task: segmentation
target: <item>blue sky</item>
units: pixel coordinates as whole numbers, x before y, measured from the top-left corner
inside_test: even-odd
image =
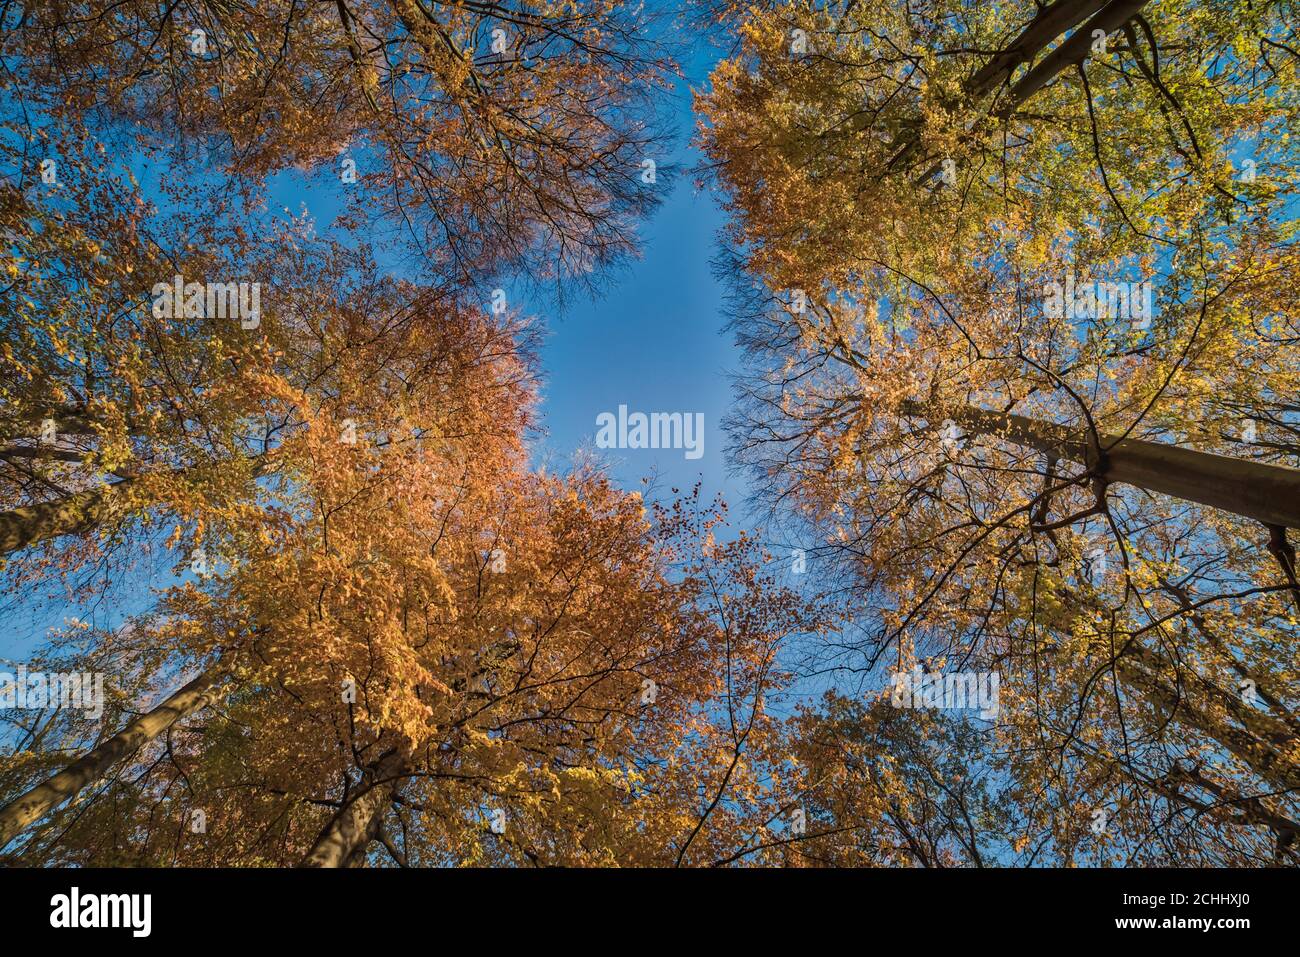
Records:
[[[689,461],[681,449],[620,449],[596,451],[620,485],[631,488],[650,475],[664,491],[673,486],[686,490],[699,480],[707,497],[721,491],[734,507],[743,495],[740,482],[726,471],[721,419],[731,402],[731,386],[725,375],[739,363],[731,335],[723,331],[722,286],[712,277],[709,263],[723,215],[707,193],[695,189],[688,176],[680,176],[656,216],[643,228],[644,252],[595,302],[580,302],[555,315],[547,315],[550,335],[542,355],[546,382],[542,409],[546,430],[545,452],[559,461],[580,447],[594,448],[597,415],[626,405],[629,411],[703,413],[705,431],[703,457]]]
[[[546,381],[542,410],[547,436],[539,451],[539,462],[549,457],[557,467],[578,449],[594,449],[597,416],[626,404],[629,412],[687,412],[704,414],[704,455],[687,461],[682,450],[644,449],[597,450],[597,457],[621,486],[634,489],[650,476],[661,495],[676,487],[685,492],[700,480],[705,500],[723,493],[735,518],[742,513],[744,482],[728,471],[721,421],[733,397],[727,374],[739,366],[740,357],[731,334],[724,330],[723,289],[709,268],[725,216],[708,191],[697,189],[690,171],[700,158],[689,146],[695,125],[690,86],[703,86],[716,58],[714,49],[702,42],[682,51],[685,78],[674,87],[669,113],[679,133],[659,165],[675,164],[681,171],[670,184],[663,176],[654,188],[665,190],[664,203],[641,229],[643,255],[612,275],[597,301],[573,301],[561,312],[540,305],[535,311],[551,332],[542,356]]]

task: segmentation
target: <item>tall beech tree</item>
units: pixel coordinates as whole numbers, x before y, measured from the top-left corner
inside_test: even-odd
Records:
[[[273,446],[278,466],[263,489],[256,523],[213,555],[212,574],[173,589],[158,610],[94,641],[84,659],[126,674],[102,728],[75,713],[20,729],[25,743],[8,759],[4,837],[35,824],[10,850],[13,861],[344,865],[382,852],[405,862],[705,863],[734,853],[735,821],[781,813],[764,770],[767,701],[786,681],[775,655],[784,638],[818,624],[815,612],[761,574],[753,543],[713,544],[710,519],[685,506],[648,516],[639,496],[616,492],[597,474],[551,479],[527,472],[523,444],[532,417],[529,328],[449,304],[432,292],[358,270],[341,302],[302,304],[311,322],[284,321],[276,367],[294,373],[282,380],[284,419]],[[123,711],[152,688],[159,704],[132,721]],[[509,821],[501,841],[490,827],[498,811]],[[323,276],[319,260],[304,255],[303,267]],[[345,281],[332,278],[322,294],[338,295]]]
[[[1293,860],[1297,568],[1288,530],[1297,526],[1295,258],[1291,209],[1296,155],[1287,132],[1297,99],[1286,5],[1062,3],[1032,7],[936,3],[898,8],[797,4],[732,11],[742,42],[698,99],[711,171],[733,215],[725,267],[737,276],[736,325],[750,363],[733,423],[738,446],[778,515],[793,505],[793,535],[819,535],[860,609],[859,631],[818,658],[883,674],[918,660],[935,669],[989,668],[1003,674],[1003,710],[985,737],[989,748],[1026,757],[1003,768],[1017,780],[1025,860],[1173,861],[1190,852],[1203,862],[1255,863]],[[1151,312],[1115,297],[1118,282],[1150,283]],[[1198,841],[1189,826],[1212,821],[1213,835]],[[1100,810],[1110,830],[1089,826]]]
[[[1287,204],[1295,181],[1295,158],[1286,135],[1295,105],[1294,57],[1273,62],[1293,31],[1283,4],[1093,4],[1064,2],[1042,7],[983,9],[962,4],[927,4],[904,11],[815,5],[760,9],[739,24],[745,48],[715,71],[713,88],[701,97],[705,142],[725,186],[739,262],[782,299],[819,302],[838,292],[906,311],[915,295],[959,296],[966,273],[1003,275],[1003,285],[984,292],[1032,307],[1045,282],[1078,272],[1081,283],[1146,279],[1161,313],[1176,313],[1192,291],[1185,270],[1210,261],[1222,250],[1261,249],[1261,231],[1273,230],[1276,243],[1289,243]],[[1105,27],[1077,69],[1062,71],[1058,52],[1074,49],[1087,26],[1049,51],[1050,44],[1093,13],[1104,20],[1118,11],[1124,19]],[[1244,470],[1241,480],[1295,490],[1294,474]],[[1208,460],[1179,462],[1191,481],[1221,481]],[[1171,324],[1157,323],[1148,339],[1176,341]],[[1112,347],[1113,359],[1135,344],[1122,342]]]
[[[332,4],[205,2],[184,7],[136,0],[125,4],[56,4],[6,12],[4,52],[16,65],[8,80],[29,110],[64,116],[109,118],[126,142],[229,177],[241,191],[259,194],[264,176],[281,170],[315,171],[351,195],[350,219],[388,230],[435,276],[479,284],[507,263],[536,278],[590,275],[590,270],[633,249],[632,227],[658,196],[641,182],[644,162],[664,163],[659,98],[676,69],[653,37],[659,32],[642,6],[613,0],[573,3],[425,3],[420,0],[341,0]]]
[[[51,817],[17,858],[89,863],[179,863],[355,865],[379,855],[401,865],[707,863],[737,854],[737,834],[757,830],[784,811],[770,774],[768,700],[781,695],[787,678],[775,659],[783,641],[818,624],[816,612],[758,570],[754,543],[710,544],[705,536],[716,520],[687,505],[649,515],[639,496],[618,492],[595,473],[565,479],[502,475],[500,459],[453,473],[427,451],[381,447],[336,449],[331,436],[320,449],[315,521],[292,521],[268,530],[266,545],[214,589],[178,589],[155,625],[193,641],[196,650],[235,640],[245,649],[237,687],[185,726],[147,743],[104,788]],[[193,833],[196,810],[205,830]]]
[[[206,510],[198,522],[176,524],[173,534],[191,536],[206,556],[200,569],[187,559],[181,564],[219,580],[247,561],[250,551],[265,549],[271,530],[311,519],[328,527],[329,517],[313,510],[313,494],[331,462],[338,468],[359,466],[366,481],[365,463],[352,462],[357,445],[404,450],[412,456],[445,465],[446,477],[466,468],[465,462],[497,460],[505,449],[516,455],[529,419],[531,333],[509,317],[498,318],[458,306],[435,291],[379,276],[367,256],[327,248],[332,257],[302,256],[299,264],[317,279],[333,278],[326,287],[305,284],[281,326],[276,359],[283,376],[270,379],[278,406],[268,404],[264,393],[257,408],[268,424],[252,433],[276,467],[261,470],[266,480],[253,486],[222,534]],[[186,647],[179,658],[147,659],[156,681],[211,661],[216,669],[209,677],[237,673],[247,652],[225,632],[213,635],[211,644]],[[150,735],[133,737],[126,752],[110,741],[84,767],[103,771],[102,756],[115,761],[129,755],[185,714],[172,714],[167,724],[150,723]],[[22,797],[1,814],[6,831],[35,810],[51,809]],[[21,753],[15,757],[28,776],[50,766]],[[61,782],[43,792],[48,800],[73,796]],[[211,702],[206,695],[189,695],[189,711]],[[147,503],[156,513],[167,514],[166,499]],[[211,509],[213,499],[198,492],[200,506]],[[80,788],[91,780],[83,775],[71,782]],[[161,641],[159,647],[175,649],[175,641]],[[387,485],[388,495],[398,495],[402,489]],[[310,320],[290,321],[291,313]]]

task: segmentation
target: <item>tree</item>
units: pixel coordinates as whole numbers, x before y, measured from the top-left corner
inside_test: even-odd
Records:
[[[155,739],[127,761],[111,787],[56,815],[23,847],[22,855],[86,863],[220,863],[334,866],[363,863],[376,843],[401,866],[455,863],[542,864],[681,863],[731,854],[739,825],[759,810],[775,815],[760,776],[767,701],[784,683],[774,656],[784,638],[815,623],[809,608],[756,571],[752,541],[719,546],[699,537],[717,522],[687,504],[648,516],[639,496],[618,492],[596,474],[484,484],[477,468],[441,510],[431,500],[452,490],[423,484],[428,462],[412,450],[362,450],[372,467],[339,469],[323,462],[317,520],[284,525],[211,595],[191,586],[174,594],[158,627],[205,647],[242,628],[244,655],[237,687],[200,721]],[[202,811],[203,837],[186,833],[195,811]]]
[[[701,97],[705,145],[718,165],[731,209],[738,263],[786,301],[821,303],[829,295],[886,303],[890,315],[915,308],[918,295],[945,310],[959,346],[992,365],[989,381],[1011,373],[1047,394],[1066,391],[1039,354],[1002,356],[965,335],[963,311],[976,294],[980,312],[1001,306],[1024,311],[1047,282],[1088,285],[1087,319],[1128,318],[1138,310],[1117,281],[1145,275],[1148,302],[1185,323],[1161,322],[1137,344],[1110,325],[1091,343],[1099,361],[1137,360],[1162,344],[1174,353],[1200,348],[1199,298],[1217,300],[1245,278],[1252,258],[1261,270],[1289,270],[1287,199],[1295,179],[1294,159],[1284,136],[1295,98],[1289,62],[1274,70],[1268,55],[1291,29],[1277,7],[1246,11],[1206,3],[1182,18],[1178,4],[1168,8],[1173,55],[1161,58],[1141,4],[1060,3],[1038,9],[1023,28],[1015,8],[983,16],[963,5],[927,5],[912,13],[791,7],[761,12],[741,24],[746,49],[716,70],[713,90]],[[1056,49],[1014,83],[1014,71],[1065,29],[1097,11],[1099,20],[1141,24],[1158,67],[1150,69],[1129,24],[1126,46],[1111,49],[1099,38],[1076,84],[1056,72],[1063,62]],[[979,124],[1007,86],[1018,106],[1029,101],[1028,78],[1041,113],[994,107],[1003,130],[999,146]],[[1182,457],[1176,467],[1192,485],[1219,484],[1224,474],[1209,460]],[[1250,37],[1260,60],[1206,72],[1200,58],[1245,47]],[[923,169],[946,150],[942,190],[897,174],[918,160]],[[1267,482],[1294,495],[1296,473],[1243,470],[1240,481],[1257,488]],[[1231,182],[1232,157],[1245,140],[1253,148],[1247,183]],[[838,349],[844,331],[810,327],[799,334]],[[1179,104],[1164,80],[1195,93],[1205,110]],[[1241,272],[1225,275],[1212,261],[1226,249]],[[1092,279],[1109,287],[1105,307],[1093,301]],[[1255,154],[1268,154],[1269,175],[1257,179]],[[1256,405],[1262,413],[1279,401],[1261,388]],[[1141,200],[1130,213],[1113,182]],[[997,399],[1019,401],[1017,383],[1009,383]],[[1202,268],[1212,268],[1221,284],[1198,281]],[[1077,49],[1081,33],[1060,45],[1059,52]],[[1062,396],[1068,415],[1078,420],[1077,403]],[[1256,81],[1263,71],[1279,78],[1267,87]],[[1227,100],[1234,107],[1218,111],[1207,104]],[[954,144],[949,126],[965,129]]]
[[[644,10],[622,2],[425,4],[419,0],[342,0],[330,5],[205,3],[182,9],[136,0],[111,7],[81,2],[8,13],[6,52],[18,64],[11,79],[30,111],[46,110],[58,120],[92,114],[109,118],[127,140],[193,166],[202,160],[250,195],[260,194],[263,177],[287,169],[312,171],[351,194],[350,220],[388,229],[417,257],[428,277],[473,287],[508,266],[535,278],[584,274],[633,248],[631,227],[658,199],[639,182],[646,159],[662,163],[658,97],[674,71]]]
[[[405,486],[379,483],[356,448],[369,448],[373,457],[393,448],[420,465],[431,478],[435,460],[448,476],[496,463],[503,454],[518,457],[522,431],[528,427],[532,374],[529,367],[530,333],[513,319],[457,311],[431,291],[375,275],[366,256],[332,250],[333,259],[306,258],[299,264],[318,280],[327,276],[335,280],[324,287],[307,286],[316,301],[301,299],[296,303],[313,321],[281,325],[278,357],[304,389],[278,379],[280,409],[259,436],[278,466],[264,474],[276,482],[254,487],[252,500],[241,504],[232,536],[214,539],[206,525],[204,568],[192,567],[200,581],[220,581],[301,521],[323,525],[316,533],[328,535],[330,514],[314,510],[314,495],[329,494],[330,469],[361,469],[350,479],[364,490],[372,480],[391,498],[403,494]],[[213,664],[206,677],[246,669],[245,630],[227,627],[178,650],[173,640],[157,642],[173,654],[148,661],[147,671],[155,677]],[[72,781],[73,791],[84,786],[107,765],[134,752],[185,714],[172,714],[166,723],[148,722],[142,731],[127,733],[127,751],[113,741],[97,748]],[[65,778],[56,778],[50,797],[71,797]],[[5,810],[6,827],[19,820],[21,799]],[[188,713],[210,702],[207,696],[189,695]],[[25,775],[41,769],[26,757],[21,762]],[[401,472],[382,475],[385,482],[405,481]],[[327,305],[322,298],[342,294],[346,298]],[[194,588],[192,584],[178,593],[182,603]],[[127,660],[138,660],[139,650],[125,652]],[[258,410],[269,414],[273,408],[262,402]]]
[[[1130,796],[1108,834],[1158,832],[1163,842],[1141,859],[1175,860],[1190,844],[1205,861],[1256,862],[1289,853],[1293,835],[1295,561],[1288,535],[1296,486],[1294,246],[1288,199],[1296,178],[1287,127],[1296,95],[1285,8],[1214,4],[1077,4],[987,9],[944,2],[896,12],[855,6],[759,8],[742,20],[743,49],[716,69],[712,89],[700,96],[703,142],[734,218],[727,267],[738,277],[737,327],[751,364],[732,427],[774,511],[789,505],[842,563],[846,587],[867,610],[842,665],[880,672],[915,659],[1000,671],[1008,705],[995,725],[999,746],[1042,757],[1015,765],[1028,795],[1052,795],[1026,822],[1024,852],[1069,860],[1094,837],[1088,818],[1117,780]],[[1091,17],[1119,15],[1084,59],[1077,57]],[[1269,159],[1267,177],[1233,178],[1243,153]],[[1213,841],[1178,833],[1190,816],[1216,822]],[[804,53],[790,47],[793,29],[803,30]],[[1133,307],[1149,288],[1154,309]]]

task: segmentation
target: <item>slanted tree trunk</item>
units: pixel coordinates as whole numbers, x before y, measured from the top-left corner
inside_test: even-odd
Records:
[[[1165,660],[1157,653],[1136,640],[1122,639],[1114,649],[1114,671],[1119,680],[1137,695],[1181,723],[1193,727],[1236,757],[1279,793],[1300,792],[1300,763],[1291,754],[1296,736],[1285,715],[1278,717],[1250,706],[1240,698],[1190,669],[1185,669],[1175,681]],[[1090,596],[1071,588],[1063,588],[1061,593],[1070,606],[1099,612],[1103,610]],[[1103,645],[1100,653],[1111,654]],[[1220,708],[1223,716],[1214,714]]]
[[[1215,695],[1242,727],[1235,727],[1226,722],[1212,718],[1205,709],[1149,670],[1154,654],[1134,642],[1117,659],[1116,671],[1121,680],[1148,701],[1157,705],[1175,719],[1197,729],[1239,759],[1264,781],[1281,793],[1300,792],[1300,765],[1288,755],[1293,739],[1270,718],[1222,692]]]
[[[0,512],[0,558],[20,550],[63,535],[84,534],[109,519],[116,508],[120,508],[121,498],[141,476],[129,476],[116,482],[75,493],[62,498]],[[267,474],[271,468],[265,456],[254,456],[252,474],[256,478]],[[187,466],[175,469],[170,474],[175,477],[208,468],[221,467],[223,463],[216,462],[201,466]],[[245,461],[235,458],[232,463]]]
[[[55,537],[72,534],[84,534],[106,519],[112,506],[131,479],[126,479],[113,484],[90,489],[50,501],[0,512],[0,556],[7,555]]]
[[[1080,63],[1089,56],[1094,31],[1100,30],[1108,34],[1121,28],[1141,11],[1148,0],[1113,0],[1049,54],[1013,85],[1006,100],[999,106],[998,115],[1006,117],[1065,69]]]
[[[34,439],[38,437],[46,420],[53,420],[57,435],[71,435],[92,436],[106,424],[99,414],[90,412],[84,405],[45,406],[44,411],[31,411],[0,422],[0,437],[7,441],[19,439]],[[126,434],[136,436],[146,434],[139,423],[128,416],[126,423]]]
[[[387,756],[374,767],[363,789],[338,810],[322,830],[315,843],[299,866],[307,868],[335,868],[360,865],[364,860],[365,850],[377,836],[384,809],[392,798],[396,784],[396,776],[400,774],[403,764],[401,757],[394,753]]]
[[[1072,36],[1063,42],[1016,83],[999,106],[996,115],[1002,117],[1009,116],[1044,85],[1066,68],[1085,59],[1091,47],[1093,29],[1103,29],[1108,33],[1125,25],[1145,6],[1147,0],[1059,0],[1051,5],[1043,6],[1011,43],[992,57],[963,83],[963,94],[976,104],[1010,80],[1018,66],[1030,62],[1058,37],[1073,28],[1077,28]],[[896,170],[913,155],[918,145],[915,129],[907,129],[889,146],[893,154],[887,165],[890,171]],[[938,168],[937,164],[921,177],[927,181]],[[1078,26],[1091,16],[1086,25]]]
[[[1100,444],[1093,443],[1087,433],[1012,413],[1002,413],[966,405],[929,408],[917,402],[904,402],[904,414],[924,417],[934,426],[948,418],[969,432],[996,436],[1018,445],[1029,447],[1062,460],[1080,464],[1107,482],[1125,484],[1229,512],[1272,526],[1300,529],[1300,469],[1255,462],[1136,439],[1100,435]]]
[[[1128,759],[1105,748],[1094,745],[1084,747],[1074,736],[1063,739],[1073,752],[1086,760],[1104,759],[1111,769],[1123,775],[1135,786],[1153,791],[1176,803],[1194,810],[1200,815],[1224,825],[1269,827],[1277,839],[1277,859],[1282,859],[1295,835],[1300,833],[1300,824],[1271,809],[1257,796],[1243,796],[1234,786],[1222,784],[1206,777],[1199,768],[1190,770],[1178,765],[1161,779],[1134,772]],[[1188,786],[1208,792],[1214,799],[1211,804],[1183,790]]]
[[[977,99],[986,96],[1007,80],[1020,64],[1030,62],[1052,41],[1104,7],[1108,0],[1061,0],[1041,9],[1010,45],[993,57],[963,85],[967,93]]]
[[[204,708],[217,698],[225,671],[211,668],[192,680],[148,713],[130,722],[125,728],[43,783],[31,789],[0,809],[0,848],[36,821],[98,779],[117,761],[138,750],[180,720]]]

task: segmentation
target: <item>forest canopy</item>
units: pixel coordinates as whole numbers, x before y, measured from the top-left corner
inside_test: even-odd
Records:
[[[1300,825],[1300,310],[1295,229],[1300,48],[1294,3],[1233,0],[691,2],[681,9],[612,0],[58,2],[0,6],[0,233],[0,610],[60,616],[35,653],[0,660],[0,862],[27,866],[1295,866]],[[683,150],[672,110],[689,60],[709,43],[708,78],[688,92],[695,186],[726,213],[713,269],[730,293],[723,322],[740,347],[726,436],[751,495],[745,514],[695,491],[624,488],[598,460],[555,469],[539,461],[546,326],[505,289],[599,296],[638,253]],[[276,211],[284,183],[330,198],[328,217]],[[32,675],[97,678],[97,708],[60,706],[83,686]]]

